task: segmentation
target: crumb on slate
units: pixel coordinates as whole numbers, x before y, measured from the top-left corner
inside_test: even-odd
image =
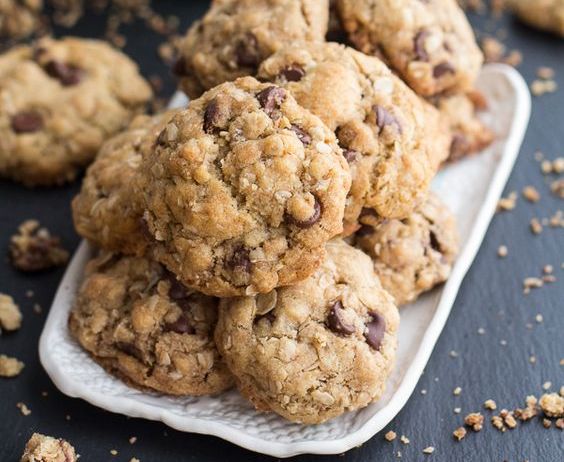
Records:
[[[22,402],[18,402],[16,405],[16,406],[20,411],[23,416],[28,416],[31,414],[31,410],[28,408],[26,404]]]
[[[0,293],[0,329],[3,329],[7,331],[13,331],[17,330],[21,327],[22,319],[22,315],[18,305],[14,302],[13,298],[8,295]]]
[[[464,427],[460,427],[453,431],[453,437],[458,441],[460,441],[465,438],[465,437],[467,433],[465,428]]]
[[[538,202],[541,198],[540,194],[537,189],[532,186],[529,185],[524,188],[522,192],[523,197],[530,202],[534,203]]]
[[[469,413],[464,419],[464,423],[469,427],[475,432],[482,430],[483,426],[484,416],[480,413]]]
[[[18,376],[25,366],[24,363],[20,361],[16,358],[0,354],[0,377],[8,378],[12,378]]]
[[[34,433],[26,445],[20,462],[76,462],[78,458],[72,445],[62,439],[58,439],[37,433]]]

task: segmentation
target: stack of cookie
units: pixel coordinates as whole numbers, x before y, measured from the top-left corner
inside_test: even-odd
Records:
[[[484,146],[486,130],[476,116],[473,84],[482,62],[467,21],[454,0],[335,2],[349,38],[359,50],[324,41],[329,21],[330,3],[318,0],[215,0],[206,16],[189,30],[175,68],[183,89],[193,98],[187,108],[136,118],[127,130],[106,142],[88,171],[81,191],[72,204],[77,231],[102,250],[89,264],[69,322],[71,332],[102,366],[132,385],[175,395],[217,394],[234,386],[261,411],[273,411],[292,421],[313,425],[379,400],[394,364],[399,316],[397,308],[447,279],[459,245],[454,218],[439,198],[429,192],[429,184],[444,161],[454,152],[458,156]]]

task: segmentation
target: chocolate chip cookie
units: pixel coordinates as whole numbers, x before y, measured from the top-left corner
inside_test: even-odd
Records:
[[[549,31],[564,37],[564,0],[539,0],[535,1],[527,0],[510,0],[509,4],[512,9],[522,21],[530,25],[539,29]]]
[[[160,265],[145,258],[119,256],[105,252],[88,264],[85,277],[69,319],[70,331],[82,346],[91,354],[95,361],[111,372],[133,385],[173,395],[199,395],[214,394],[224,391],[232,385],[232,377],[218,353],[213,338],[213,332],[217,319],[217,300],[187,289]]]
[[[425,196],[430,182],[442,161],[448,156],[449,135],[447,126],[441,121],[437,110],[420,98],[389,70],[382,61],[335,43],[297,45],[281,50],[263,62],[258,73],[259,79],[271,81],[287,89],[299,103],[321,118],[336,135],[351,170],[352,184],[345,213],[345,233],[356,230],[358,218],[363,207],[373,207],[381,217],[402,218],[408,215]]]
[[[11,38],[18,39],[26,37],[32,34],[37,28],[39,24],[39,16],[43,7],[43,0],[0,0],[0,38]]]
[[[174,68],[174,72],[179,76],[182,89],[192,98],[200,96],[202,92],[224,82],[230,81],[242,76],[255,75],[259,65],[267,57],[284,46],[303,41],[323,41],[328,28],[328,0],[219,0],[213,2],[211,7],[202,20],[196,22],[190,29],[181,46],[180,57]]]
[[[150,241],[147,236],[142,219],[143,205],[139,195],[133,193],[133,184],[136,180],[142,157],[153,148],[157,137],[175,112],[171,111],[155,116],[138,116],[127,130],[107,141],[100,150],[94,162],[88,169],[82,184],[81,190],[72,203],[73,218],[77,233],[105,249],[140,256],[144,254]]]
[[[455,0],[338,0],[339,10],[350,39],[358,49],[366,53],[383,56],[390,64],[417,93],[426,96],[437,94],[449,89],[465,90],[471,88],[481,68],[483,57],[467,19]]]
[[[431,193],[427,201],[406,219],[400,220],[381,220],[374,215],[366,213],[361,219],[363,225],[356,235],[357,245],[373,258],[375,271],[384,287],[394,298],[398,305],[403,305],[413,301],[422,293],[445,281],[449,276],[459,248],[459,239],[454,216],[435,194]]]
[[[144,110],[146,103],[151,99],[151,90],[148,84],[139,74],[136,65],[126,56],[100,41],[70,38],[59,40],[43,39],[32,46],[20,46],[0,55],[0,175],[22,182],[27,186],[59,184],[73,179],[79,171],[91,161],[104,141],[127,126],[133,117]]]
[[[298,282],[311,274],[324,258],[324,243],[341,232],[346,197],[351,181],[348,166],[333,134],[320,119],[301,107],[287,91],[272,84],[262,84],[250,76],[213,88],[173,117],[159,136],[155,149],[144,158],[140,170],[139,192],[143,197],[146,210],[144,216],[149,232],[154,236],[153,255],[188,286],[210,295],[221,296],[251,295]]]
[[[334,241],[327,244],[327,256],[320,268],[306,280],[294,286],[277,289],[267,294],[223,300],[220,306],[220,314],[215,336],[218,348],[235,376],[239,389],[259,410],[275,412],[292,421],[308,424],[317,424],[346,412],[364,407],[381,397],[395,359],[396,339],[399,317],[391,298],[382,288],[374,272],[370,258],[342,241]]]
[[[438,97],[433,99],[435,105],[450,126],[452,137],[450,148],[449,162],[454,162],[471,154],[481,151],[491,144],[495,138],[495,134],[479,117],[479,112],[487,108],[487,103],[484,98],[477,90],[466,93],[457,93]]]

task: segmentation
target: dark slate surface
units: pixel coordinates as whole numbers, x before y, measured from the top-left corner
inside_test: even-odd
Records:
[[[532,217],[547,217],[563,206],[562,202],[551,195],[532,153],[539,148],[550,158],[564,155],[564,90],[534,99],[532,120],[520,157],[505,191],[521,190],[524,185],[534,184],[544,197],[540,203],[533,205],[520,200],[515,211],[497,216],[493,221],[480,252],[461,289],[450,318],[412,398],[388,428],[409,436],[411,443],[406,447],[398,441],[386,443],[381,434],[343,456],[327,457],[301,456],[300,461],[327,460],[359,462],[396,460],[395,451],[402,450],[403,460],[468,461],[534,461],[555,462],[564,460],[564,433],[555,429],[545,430],[538,420],[501,435],[488,424],[481,433],[469,435],[462,443],[454,443],[451,433],[460,424],[464,413],[479,409],[485,399],[494,398],[500,406],[512,408],[521,404],[527,394],[540,394],[544,381],[551,381],[556,389],[564,384],[564,367],[558,364],[564,356],[564,291],[563,287],[564,237],[562,229],[548,229],[540,236],[532,237],[527,224]],[[55,389],[39,364],[37,351],[38,337],[63,270],[33,276],[18,274],[3,259],[0,263],[0,292],[12,294],[23,309],[25,319],[22,331],[0,337],[0,352],[17,356],[27,364],[18,380],[0,380],[0,462],[17,461],[30,434],[35,431],[67,438],[77,447],[84,461],[129,461],[133,455],[143,461],[202,461],[236,460],[259,461],[271,459],[238,448],[217,438],[180,433],[157,423],[127,418],[102,411],[82,401],[65,397]],[[51,190],[31,191],[7,182],[0,182],[0,248],[6,249],[11,234],[20,222],[31,217],[37,218],[62,238],[68,248],[74,249],[79,241],[72,228],[69,201],[76,192],[79,184]],[[523,51],[525,59],[520,69],[529,83],[540,65],[549,65],[555,68],[559,85],[564,89],[564,41],[531,30],[506,17],[497,25],[508,32],[508,44]],[[126,50],[139,62],[145,75],[159,74],[167,78],[167,71],[153,52],[159,38],[138,26],[131,26]],[[155,3],[160,11],[181,13],[184,27],[205,10],[206,2],[161,1]],[[554,265],[558,281],[525,297],[521,292],[521,280],[527,276],[537,276],[545,264]],[[86,36],[100,34],[101,18],[89,17],[73,33]],[[473,23],[480,30],[493,31],[492,20],[472,16]],[[507,245],[510,255],[502,262],[495,256],[499,244]],[[21,400],[33,410],[31,416],[23,417],[15,406]],[[422,449],[430,445],[437,447],[433,456],[422,455]],[[43,315],[34,314],[32,307],[35,302],[44,307]],[[544,322],[538,325],[534,320],[536,313],[543,314]],[[462,387],[462,394],[456,398],[451,391],[457,386]],[[139,437],[135,446],[127,443],[131,435]],[[26,298],[25,292],[30,289],[36,293],[32,299]],[[452,349],[461,355],[455,359],[448,355]],[[462,415],[454,415],[454,407],[462,407]],[[532,354],[538,359],[534,366],[528,362]],[[480,326],[486,330],[485,336],[476,334]],[[172,82],[168,78],[166,90],[172,92]],[[119,456],[110,456],[110,449],[118,450]],[[41,391],[48,391],[48,397],[41,397]]]

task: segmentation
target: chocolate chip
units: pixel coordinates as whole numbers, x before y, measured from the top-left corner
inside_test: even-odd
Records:
[[[432,231],[429,232],[430,242],[431,248],[436,251],[440,253],[442,252],[440,243],[438,239],[436,234]]]
[[[435,78],[439,78],[448,73],[450,73],[454,74],[456,71],[452,64],[448,62],[444,62],[439,64],[433,68],[433,77]]]
[[[268,321],[272,324],[275,320],[276,318],[274,313],[273,311],[269,311],[269,312],[263,315],[260,315],[255,318],[254,323],[256,324],[263,319],[269,320]]]
[[[402,129],[400,124],[397,118],[385,108],[379,105],[374,105],[373,109],[376,115],[376,123],[380,131],[380,132],[387,126],[395,126],[400,134],[402,133]]]
[[[386,324],[385,320],[379,313],[375,312],[370,312],[371,321],[366,324],[366,329],[364,333],[365,338],[370,347],[376,350],[379,350],[385,333]]]
[[[134,344],[125,342],[117,342],[116,344],[116,348],[122,352],[130,356],[132,356],[136,358],[141,361],[143,361],[143,354],[141,350],[136,346]]]
[[[214,132],[220,120],[220,112],[218,103],[216,99],[213,99],[207,106],[204,113],[204,119],[203,128],[206,133],[210,134]]]
[[[169,297],[173,300],[179,300],[188,298],[191,294],[191,292],[177,279],[175,275],[167,271],[165,278],[169,281],[170,285],[169,291],[168,293]]]
[[[64,86],[73,86],[79,84],[82,80],[84,75],[84,71],[76,66],[67,64],[56,60],[51,60],[43,67],[49,76],[58,80]]]
[[[301,80],[305,75],[305,70],[300,66],[296,64],[288,66],[281,70],[278,77],[284,77],[287,82],[296,82]]]
[[[191,335],[195,333],[195,329],[190,323],[186,316],[182,313],[177,320],[173,322],[165,324],[164,329],[167,332],[174,332],[180,334],[186,334]]]
[[[238,246],[234,251],[230,259],[228,260],[227,265],[233,270],[241,270],[247,273],[251,272],[251,263],[248,249],[242,246]]]
[[[321,204],[318,199],[314,195],[314,210],[312,215],[307,219],[303,221],[296,220],[294,217],[288,214],[286,215],[286,219],[288,223],[302,229],[306,229],[311,227],[318,222],[322,214],[322,208]]]
[[[302,143],[302,144],[307,145],[311,144],[311,136],[302,129],[296,125],[292,124],[291,129],[297,136]]]
[[[149,241],[153,241],[154,237],[151,233],[148,225],[146,220],[142,217],[141,216],[138,220],[139,228],[143,236]]]
[[[331,306],[327,320],[328,327],[334,332],[338,334],[345,335],[350,335],[354,333],[355,329],[354,325],[348,324],[344,318],[343,314],[344,312],[344,308],[341,301],[338,300]]]
[[[42,129],[44,125],[43,118],[38,112],[34,111],[22,111],[12,116],[11,121],[11,126],[14,132],[19,134],[24,133],[31,133],[36,132]]]
[[[359,217],[369,216],[378,217],[378,215],[375,209],[366,207],[362,208],[362,209]]]
[[[372,226],[364,224],[363,223],[359,229],[358,229],[356,233],[357,237],[364,237],[373,234],[375,230]]]
[[[237,65],[243,67],[257,68],[261,61],[257,39],[252,33],[248,33],[241,39],[240,39],[236,46],[235,51]]]
[[[414,42],[414,49],[417,59],[421,61],[428,61],[429,57],[427,52],[425,48],[425,41],[430,34],[427,30],[422,30],[415,35]]]
[[[343,149],[343,155],[347,162],[350,164],[356,161],[358,154],[359,154],[358,151],[353,150],[349,149],[345,149],[344,151]]]
[[[175,76],[182,77],[188,75],[186,63],[187,65],[186,59],[182,56],[181,55],[174,63],[172,67],[172,71]]]
[[[280,87],[270,86],[263,90],[257,94],[257,99],[265,112],[272,118],[280,107],[282,103],[286,97],[286,91]]]

